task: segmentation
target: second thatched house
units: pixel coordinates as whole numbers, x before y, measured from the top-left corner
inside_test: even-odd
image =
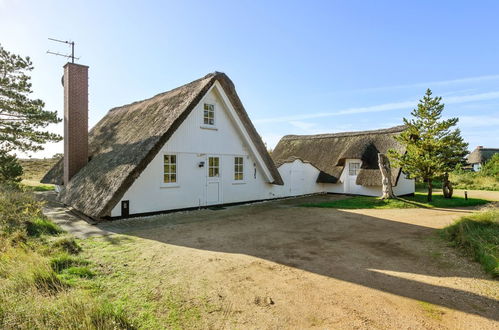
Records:
[[[488,161],[494,154],[499,153],[499,148],[485,148],[482,146],[477,146],[467,157],[467,161],[470,166],[471,166],[473,171],[480,171],[480,170],[484,163]]]
[[[372,196],[382,196],[382,179],[378,164],[378,153],[386,153],[390,149],[394,149],[400,152],[404,152],[403,147],[393,137],[403,131],[404,125],[391,128],[368,131],[312,135],[291,135],[283,137],[273,151],[272,156],[286,185],[283,187],[288,195],[298,195],[322,192],[365,195]],[[415,190],[414,180],[407,178],[400,168],[392,168],[392,180],[395,195],[402,195],[413,194]]]

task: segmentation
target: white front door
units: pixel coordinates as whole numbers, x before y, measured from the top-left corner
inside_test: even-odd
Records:
[[[210,205],[221,204],[221,183],[220,179],[221,175],[220,170],[220,157],[216,156],[208,156],[208,164],[207,168],[208,172],[207,175],[206,204]]]
[[[360,192],[360,186],[356,184],[357,175],[360,170],[361,165],[360,161],[350,161],[348,162],[347,173],[346,188],[346,193],[351,194],[359,194]]]

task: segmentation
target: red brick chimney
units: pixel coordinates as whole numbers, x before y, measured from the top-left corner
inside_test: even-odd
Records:
[[[87,164],[88,160],[88,66],[71,63],[67,63],[64,67],[63,86],[64,84],[64,173],[63,178],[65,186],[73,176],[83,167]]]

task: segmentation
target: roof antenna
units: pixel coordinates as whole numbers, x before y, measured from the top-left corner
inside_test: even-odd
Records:
[[[79,58],[74,56],[74,45],[75,45],[74,41],[65,41],[52,38],[47,38],[52,41],[53,41],[67,44],[71,46],[71,54],[64,54],[57,52],[53,52],[49,50],[47,50],[48,55],[49,54],[66,57],[67,58],[71,58],[71,62],[74,63],[74,59],[79,60]]]

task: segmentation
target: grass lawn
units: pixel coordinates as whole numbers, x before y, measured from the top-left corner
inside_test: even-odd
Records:
[[[335,201],[319,203],[312,203],[304,204],[301,206],[310,207],[332,208],[345,209],[381,209],[404,208],[416,208],[421,207],[425,208],[442,207],[457,207],[481,205],[491,202],[487,200],[476,198],[468,198],[468,200],[462,197],[454,197],[450,199],[444,198],[442,194],[434,194],[432,203],[428,203],[426,193],[420,192],[416,192],[414,196],[402,197],[394,199],[383,200],[377,197],[361,196],[357,196]]]
[[[459,248],[469,255],[473,256],[477,261],[481,263],[486,271],[490,273],[495,277],[499,277],[499,208],[487,208],[479,212],[465,216],[461,218],[453,224],[441,230],[440,233],[443,238],[451,242],[452,245]]]

